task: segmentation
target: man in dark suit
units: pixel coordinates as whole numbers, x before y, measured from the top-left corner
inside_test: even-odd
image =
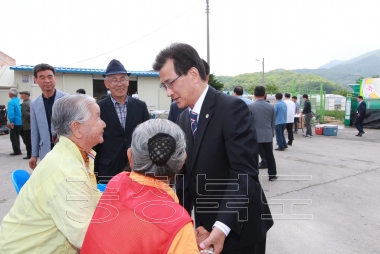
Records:
[[[268,166],[268,173],[270,181],[277,179],[276,162],[273,153],[273,142],[275,123],[275,115],[273,106],[264,100],[265,92],[265,87],[261,86],[256,86],[254,92],[255,100],[256,101],[248,105],[248,106],[253,118],[253,123],[255,127],[257,136],[257,140],[259,148],[265,152],[265,156],[266,162]]]
[[[354,126],[357,128],[358,132],[357,136],[361,137],[363,133],[364,134],[365,133],[363,129],[363,121],[366,115],[366,104],[362,96],[358,96],[357,100],[359,104],[356,113],[356,117],[354,121]]]
[[[104,75],[105,78],[104,83],[106,87],[111,92],[110,96],[98,102],[100,109],[100,117],[107,124],[103,134],[104,142],[93,149],[97,152],[95,163],[95,171],[100,182],[106,183],[114,176],[119,173],[128,168],[128,159],[126,153],[127,149],[130,147],[132,134],[137,125],[149,119],[149,113],[145,102],[131,97],[127,97],[127,93],[129,84],[129,74],[119,61],[114,59],[109,64]]]
[[[172,121],[172,122],[176,123],[178,116],[187,108],[179,108],[176,102],[174,100],[171,104],[169,113],[168,120]],[[202,60],[203,64],[204,64],[206,75],[206,82],[207,84],[209,80],[210,68],[210,67],[207,62],[203,59]]]
[[[195,219],[196,226],[203,226],[211,234],[198,245],[203,249],[207,248],[212,244],[216,253],[250,253],[265,253],[266,234],[273,223],[267,202],[258,179],[257,158],[258,160],[256,135],[250,112],[245,103],[241,100],[218,91],[207,85],[204,66],[196,50],[189,45],[181,43],[174,43],[159,53],[153,66],[154,70],[159,71],[161,83],[160,87],[176,102],[179,108],[190,107],[178,117],[178,124],[184,131],[187,137],[187,157],[183,169],[184,178],[183,180],[184,192],[180,194],[181,188],[176,188],[182,205],[189,198],[194,205]]]

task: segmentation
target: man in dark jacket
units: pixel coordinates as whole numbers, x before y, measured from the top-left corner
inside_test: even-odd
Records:
[[[29,98],[31,92],[27,91],[22,91],[18,93],[20,94],[20,96],[23,101],[21,105],[22,117],[22,128],[23,136],[22,134],[23,141],[26,147],[27,152],[27,156],[22,158],[25,159],[30,159],[31,157],[32,148],[31,143],[31,138],[30,117],[30,104],[31,102]]]
[[[204,66],[196,50],[188,44],[178,43],[173,43],[157,55],[153,69],[159,72],[161,82],[160,86],[168,96],[175,100],[179,108],[189,107],[179,117],[177,122],[186,135],[187,144],[186,149],[187,157],[183,169],[184,178],[177,182],[177,191],[180,202],[190,212],[187,200],[191,201],[194,206],[195,227],[202,226],[211,234],[199,245],[202,250],[213,244],[215,253],[231,253],[235,254],[256,253],[265,253],[266,235],[273,222],[269,208],[258,178],[259,173],[257,167],[258,150],[256,133],[251,114],[247,106],[242,100],[215,90],[207,84]]]
[[[308,95],[306,94],[305,93],[302,97],[304,101],[304,108],[302,113],[305,117],[306,132],[307,133],[303,136],[311,138],[310,137],[312,136],[311,124],[310,124],[312,117],[311,104],[309,100],[308,99]]]
[[[359,103],[356,113],[356,117],[354,121],[354,126],[357,128],[358,132],[357,136],[361,137],[363,133],[364,134],[365,133],[363,129],[363,121],[366,115],[366,104],[362,96],[358,96],[357,100]]]
[[[106,124],[103,136],[105,141],[101,144],[97,145],[94,149],[97,153],[95,161],[95,171],[100,182],[108,182],[113,176],[129,168],[128,160],[126,152],[130,146],[132,134],[137,125],[149,119],[150,116],[145,102],[131,97],[127,97],[129,82],[129,77],[130,73],[127,72],[122,63],[114,59],[109,64],[106,70],[104,83],[106,87],[112,93],[108,97],[98,102],[100,109],[100,117]]]

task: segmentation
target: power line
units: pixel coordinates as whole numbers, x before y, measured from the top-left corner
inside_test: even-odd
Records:
[[[105,55],[118,50],[125,47],[130,45],[152,34],[163,28],[190,11],[195,6],[201,2],[202,0],[199,1],[199,2],[195,4],[186,11],[174,18],[170,21],[153,31],[140,37],[135,40],[117,48],[106,52],[95,56],[93,57],[87,58],[87,59],[72,63],[64,65],[62,66],[65,67],[79,63],[83,62],[100,57],[101,56]]]

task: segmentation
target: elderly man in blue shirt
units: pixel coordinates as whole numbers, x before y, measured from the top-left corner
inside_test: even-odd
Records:
[[[282,93],[278,93],[275,95],[276,101],[274,108],[276,121],[275,119],[275,125],[276,139],[278,146],[275,150],[280,151],[284,151],[284,149],[288,147],[285,140],[284,131],[286,125],[287,119],[287,106],[282,100],[283,96]]]
[[[22,118],[21,111],[20,100],[18,97],[18,90],[15,88],[11,88],[9,91],[9,96],[11,99],[8,103],[8,117],[10,124],[10,138],[12,145],[13,151],[14,152],[9,155],[20,155],[22,154],[20,148],[20,134],[22,127]]]

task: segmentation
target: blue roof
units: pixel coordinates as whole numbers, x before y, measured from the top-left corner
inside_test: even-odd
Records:
[[[82,68],[78,68],[58,67],[54,67],[57,73],[64,73],[85,74],[96,74],[100,75],[105,73],[105,69],[100,69]],[[158,72],[152,71],[128,71],[131,72],[131,76],[154,77],[158,77],[159,76]],[[20,71],[32,71],[34,67],[35,66],[29,65],[21,65],[17,66],[11,66],[10,69]]]

